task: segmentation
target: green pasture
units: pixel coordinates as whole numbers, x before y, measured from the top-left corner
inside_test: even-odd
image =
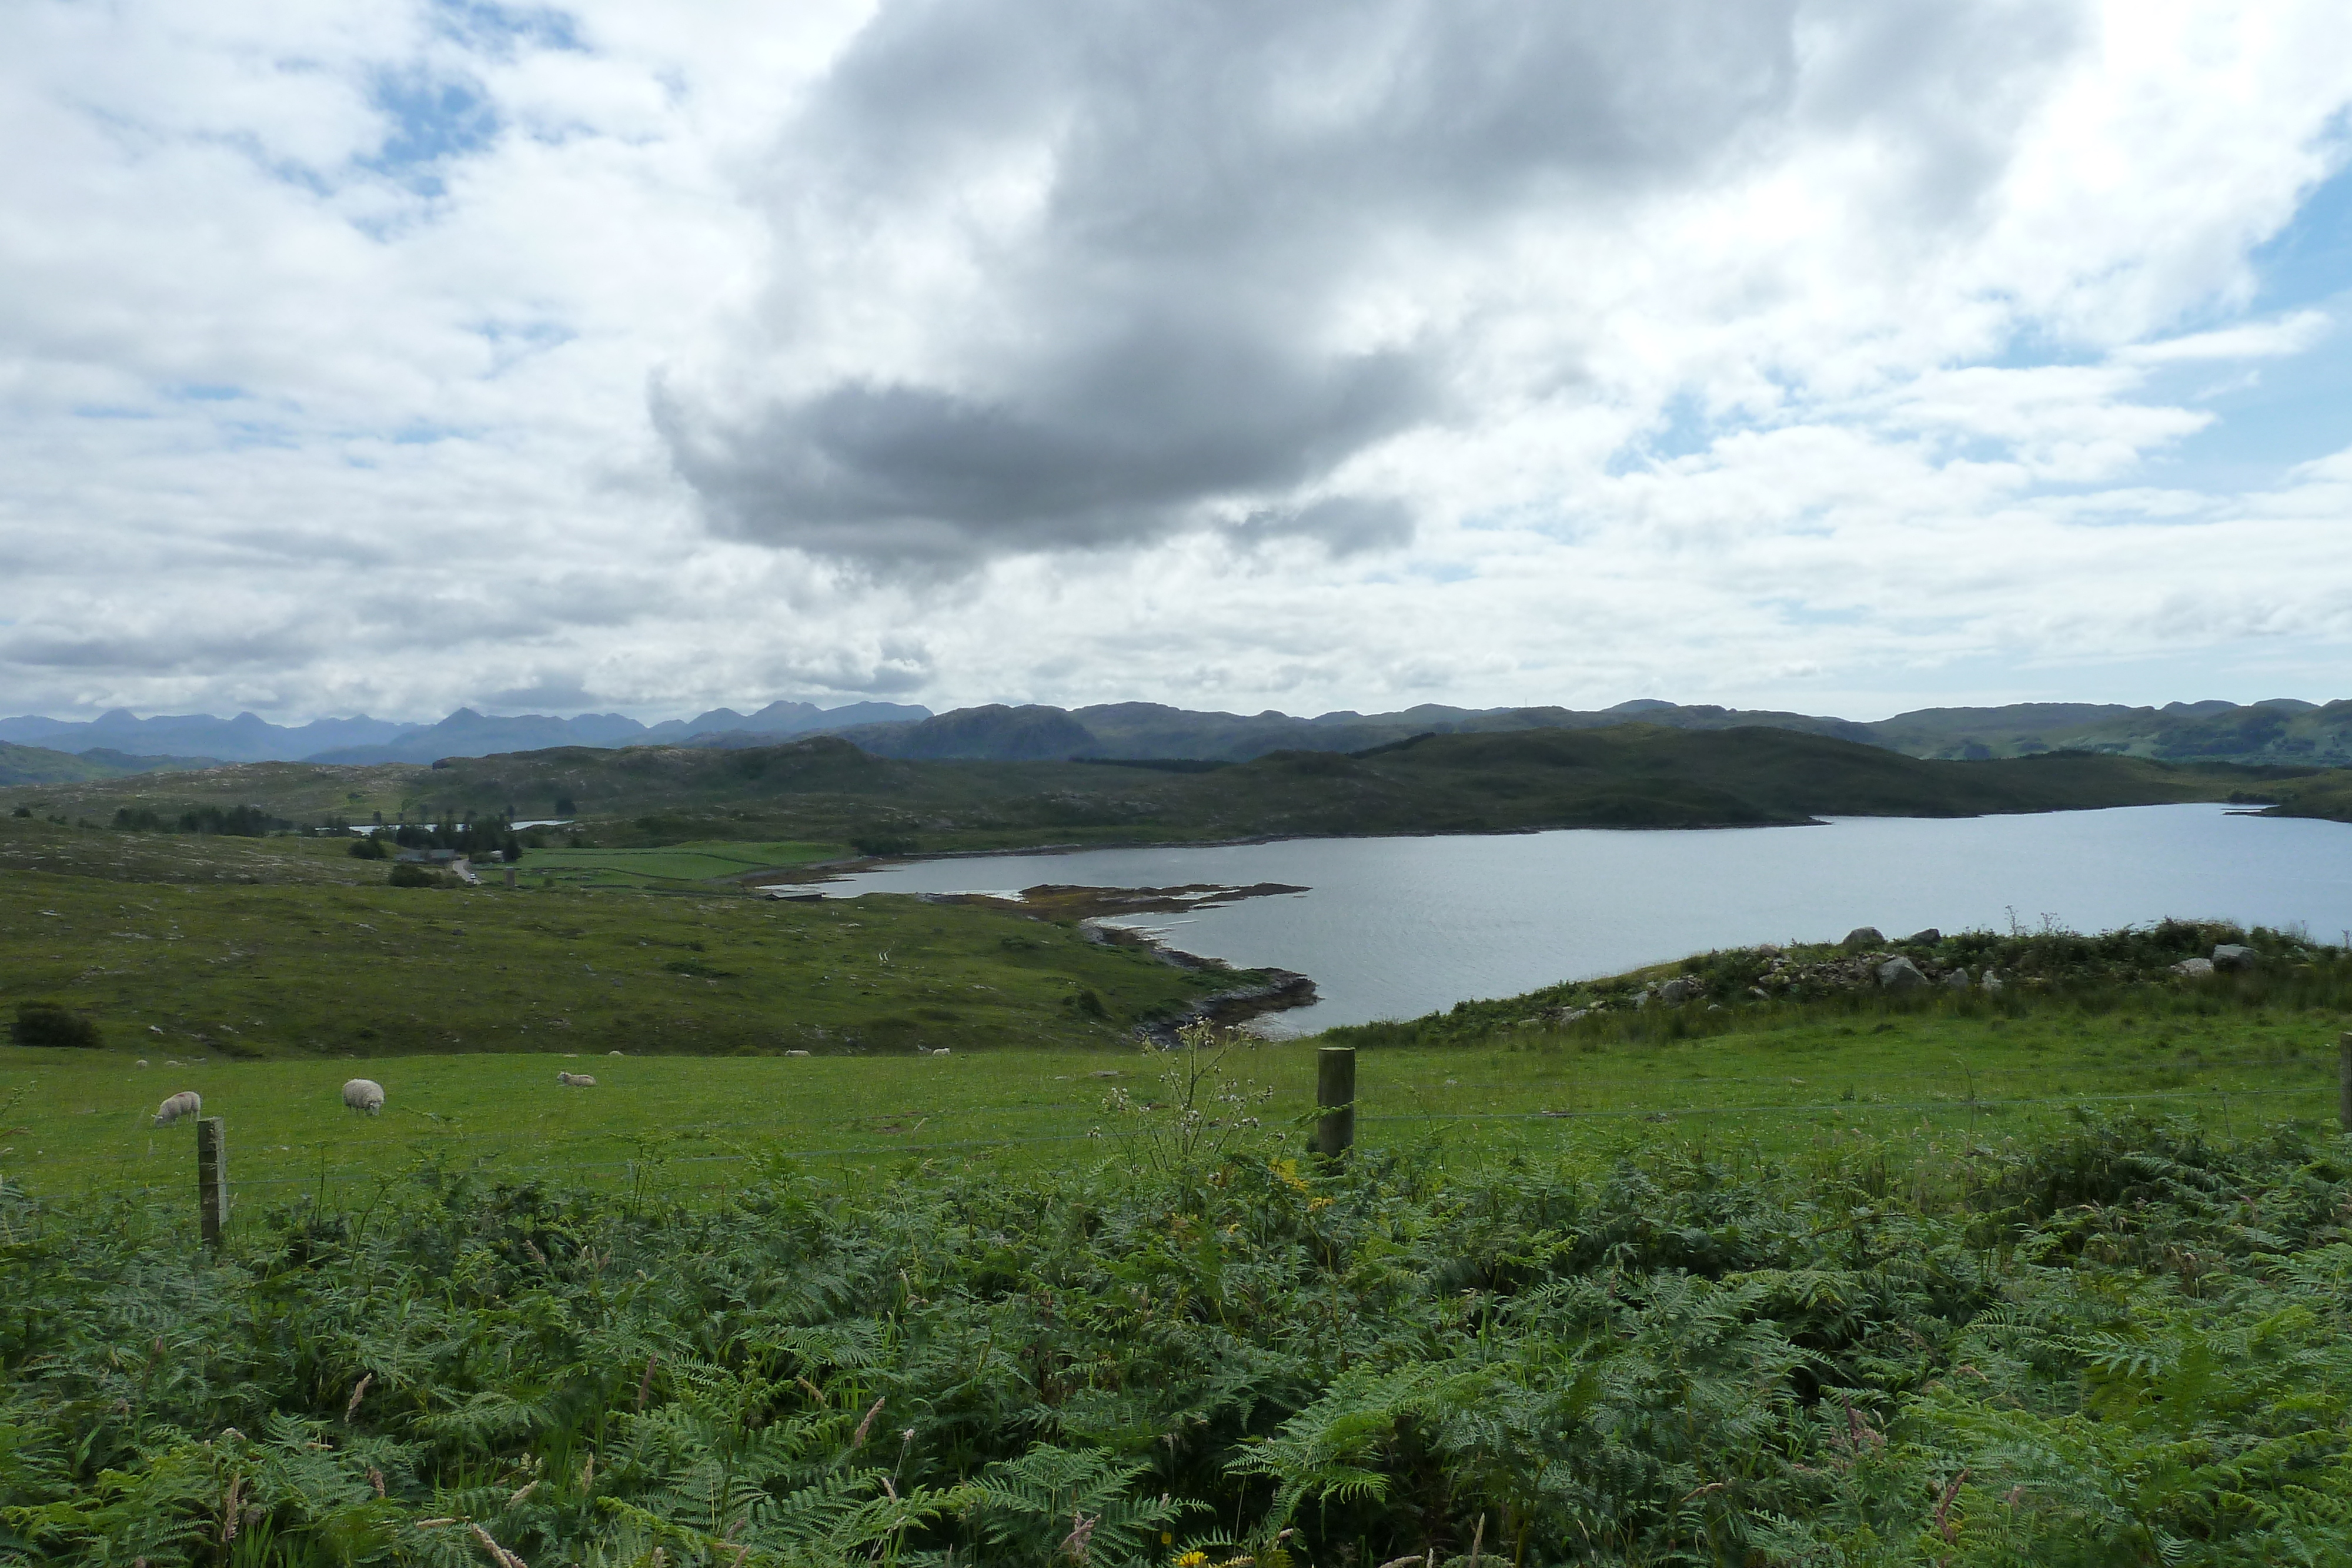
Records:
[[[193,1088],[228,1125],[234,1176],[249,1198],[327,1186],[341,1193],[426,1161],[512,1176],[541,1173],[606,1184],[656,1179],[698,1189],[730,1186],[752,1160],[785,1156],[822,1166],[926,1165],[934,1169],[1083,1169],[1107,1160],[1142,1159],[1174,1124],[1182,1092],[1171,1053],[1004,1050],[971,1053],[732,1058],[547,1053],[414,1055],[259,1062],[152,1051],[143,1069],[122,1053],[0,1050],[0,1098],[16,1097],[0,1133],[0,1171],[34,1192],[186,1185],[193,1170],[193,1131],[149,1125],[164,1094]],[[1359,1144],[1476,1167],[1529,1154],[1599,1164],[1653,1142],[1748,1151],[1768,1158],[1865,1145],[1933,1181],[1938,1169],[2045,1134],[2085,1110],[2186,1115],[2231,1136],[2284,1123],[2325,1130],[2335,1112],[2334,1019],[2299,1014],[2084,1019],[2054,1007],[2044,1014],[1979,1019],[1929,1011],[1868,1023],[1790,1018],[1704,1040],[1633,1044],[1539,1035],[1506,1047],[1365,1049],[1360,1055]],[[1196,1096],[1223,1139],[1246,1115],[1295,1145],[1313,1108],[1316,1045],[1236,1039]],[[341,1105],[340,1083],[356,1075],[383,1082],[389,1104],[373,1120]],[[559,1087],[558,1071],[593,1073],[594,1088]]]
[[[1091,942],[1080,929],[990,908],[882,896],[811,904],[775,902],[720,883],[683,894],[637,888],[517,887],[390,888],[383,862],[352,860],[331,841],[129,834],[0,819],[0,1016],[28,1001],[56,1002],[95,1021],[107,1043],[139,1056],[257,1060],[298,1055],[353,1059],[456,1051],[724,1054],[1032,1046],[1123,1049],[1137,1024],[1180,1011],[1202,995],[1246,982],[1234,974],[1181,969],[1138,948]]]
[[[685,887],[759,872],[800,866],[829,859],[846,858],[853,852],[845,845],[789,841],[760,843],[705,841],[651,849],[604,848],[526,849],[519,868],[520,875],[537,884],[581,886]]]

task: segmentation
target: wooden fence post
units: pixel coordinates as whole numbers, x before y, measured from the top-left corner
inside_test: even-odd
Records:
[[[205,1117],[196,1123],[201,1236],[206,1245],[216,1248],[220,1245],[226,1207],[225,1121],[220,1117]]]
[[[1320,1112],[1310,1145],[1314,1153],[1328,1159],[1335,1159],[1350,1148],[1354,1141],[1354,1103],[1356,1096],[1356,1054],[1353,1047],[1322,1047],[1318,1052],[1318,1103]]]
[[[2339,1128],[2346,1133],[2352,1133],[2352,1031],[2339,1034]]]

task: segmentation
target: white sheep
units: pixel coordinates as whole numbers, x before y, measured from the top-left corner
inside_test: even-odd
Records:
[[[367,1079],[353,1079],[343,1084],[341,1092],[342,1103],[349,1108],[373,1115],[380,1113],[385,1100],[385,1092],[381,1084]]]
[[[169,1125],[182,1118],[199,1115],[202,1108],[201,1096],[194,1091],[181,1091],[162,1101],[153,1120],[153,1125],[158,1128]]]
[[[586,1074],[577,1074],[566,1071],[559,1071],[557,1077],[558,1083],[562,1086],[594,1087],[597,1082],[593,1076]]]

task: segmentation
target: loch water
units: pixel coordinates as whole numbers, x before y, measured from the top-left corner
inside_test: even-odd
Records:
[[[2204,804],[1961,819],[1838,819],[1818,826],[1690,831],[1562,831],[1513,834],[1300,840],[1200,847],[1104,850],[919,861],[839,878],[824,889],[829,898],[873,893],[1013,893],[1040,883],[1125,887],[1283,883],[1309,891],[1118,922],[1150,931],[1170,946],[1242,967],[1278,967],[1313,977],[1320,1001],[1257,1021],[1262,1032],[1292,1036],[1339,1024],[1417,1016],[1469,998],[1499,997],[1724,946],[1834,939],[1864,924],[1890,934],[2053,923],[2088,932],[2177,916],[2301,928],[2332,942],[2352,927],[2352,824],[2250,815]]]

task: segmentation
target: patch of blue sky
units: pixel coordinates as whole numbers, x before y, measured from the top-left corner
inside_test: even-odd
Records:
[[[1825,607],[1793,599],[1780,598],[1767,601],[1783,624],[1792,626],[1849,626],[1865,624],[1881,619],[1881,612],[1859,607],[1841,608]]]
[[[1423,580],[1439,584],[1450,584],[1472,580],[1479,576],[1476,568],[1464,563],[1446,561],[1432,561],[1413,564],[1407,569],[1412,575]]]
[[[577,339],[577,331],[562,323],[548,320],[509,321],[488,320],[473,324],[469,329],[484,340],[491,351],[490,375],[494,377],[530,359],[564,346]]]
[[[164,395],[176,401],[190,402],[224,402],[242,400],[251,395],[246,389],[233,384],[196,383],[184,383],[164,388]]]
[[[2270,313],[2316,305],[2343,296],[2352,286],[2352,161],[2306,196],[2290,223],[2250,256],[2259,280],[2254,308]]]
[[[446,441],[467,438],[475,433],[462,428],[419,423],[399,427],[391,433],[388,438],[395,445],[429,445]]]
[[[1668,397],[1652,428],[1612,454],[1604,471],[1612,477],[1652,470],[1684,458],[1706,454],[1725,429],[1745,425],[1746,422],[1722,422],[1709,415],[1701,399],[1685,388]]]
[[[227,450],[248,450],[259,448],[288,450],[299,449],[301,444],[295,432],[282,424],[271,421],[222,421],[217,426],[222,446]]]
[[[509,6],[475,0],[436,0],[430,10],[436,30],[480,52],[506,59],[525,48],[581,52],[587,50],[575,17],[557,8],[543,6]]]
[[[390,120],[390,130],[376,155],[360,160],[361,165],[398,181],[421,195],[436,198],[445,189],[437,169],[446,162],[483,150],[494,141],[502,126],[499,115],[478,84],[467,78],[434,72],[421,66],[379,71],[371,88],[371,100]]]

